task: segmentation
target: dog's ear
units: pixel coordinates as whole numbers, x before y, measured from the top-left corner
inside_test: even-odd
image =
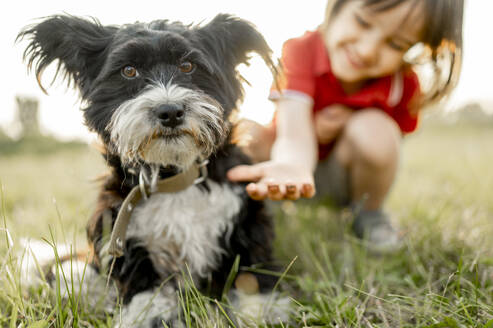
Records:
[[[29,43],[24,52],[24,58],[27,62],[30,71],[34,68],[38,82],[42,90],[47,93],[41,83],[41,76],[45,68],[54,61],[58,60],[55,78],[60,72],[69,83],[74,82],[83,93],[93,79],[95,79],[102,66],[104,53],[110,43],[117,28],[113,27],[104,27],[96,19],[88,20],[68,15],[57,15],[46,18],[42,22],[27,27],[17,35],[17,41],[28,39]]]
[[[274,74],[275,66],[271,60],[272,51],[263,37],[251,23],[236,17],[225,14],[219,14],[209,23],[197,31],[201,41],[207,48],[209,54],[216,58],[217,62],[235,67],[239,64],[243,63],[248,64],[248,53],[254,52],[260,55]]]

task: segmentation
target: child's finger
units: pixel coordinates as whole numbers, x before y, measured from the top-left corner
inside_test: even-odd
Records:
[[[256,183],[257,189],[258,194],[261,199],[264,200],[268,197],[268,192],[266,183],[262,182],[258,183]]]
[[[312,198],[315,194],[315,189],[313,185],[305,183],[305,184],[302,185],[301,192],[301,197],[306,198]]]
[[[262,193],[261,189],[258,185],[254,183],[251,183],[246,186],[246,190],[249,196],[254,200],[259,200],[257,201],[264,200],[266,197],[266,192]]]
[[[267,187],[267,196],[272,200],[282,200],[283,198],[283,194],[279,185],[280,184],[274,183],[269,183]]]
[[[287,184],[286,186],[285,199],[292,200],[297,200],[300,196],[300,191],[296,185],[294,184]]]
[[[261,168],[257,165],[240,165],[231,169],[227,172],[227,176],[229,180],[234,181],[257,181],[261,179],[263,173]]]

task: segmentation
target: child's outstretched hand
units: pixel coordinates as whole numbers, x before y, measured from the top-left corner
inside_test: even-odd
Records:
[[[294,200],[301,198],[310,198],[314,196],[315,190],[313,174],[304,167],[290,164],[281,163],[273,161],[267,161],[252,165],[243,165],[237,166],[229,170],[227,174],[228,178],[232,181],[238,182],[253,181],[246,188],[247,192],[252,199],[257,200],[263,200],[267,198],[274,200],[281,200],[285,199]]]

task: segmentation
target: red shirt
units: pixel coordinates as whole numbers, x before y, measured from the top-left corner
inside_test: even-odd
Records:
[[[305,33],[302,37],[291,39],[284,43],[281,61],[283,69],[279,84],[280,91],[274,88],[271,92],[270,99],[276,99],[280,97],[294,97],[312,102],[314,113],[330,105],[339,104],[347,106],[355,110],[372,107],[381,109],[394,119],[403,133],[413,132],[417,128],[418,118],[416,108],[411,104],[420,91],[418,78],[414,72],[410,70],[404,72],[400,71],[392,75],[368,81],[358,92],[348,95],[332,72],[330,63],[326,48],[320,32],[316,31]],[[325,158],[333,145],[319,145],[319,158]]]

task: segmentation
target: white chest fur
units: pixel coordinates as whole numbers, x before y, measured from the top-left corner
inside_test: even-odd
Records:
[[[207,180],[210,191],[203,190],[196,185],[178,193],[164,194],[154,194],[147,200],[139,204],[132,215],[127,233],[127,238],[134,237],[141,241],[148,250],[156,270],[161,273],[183,269],[185,262],[193,273],[203,276],[216,265],[220,255],[224,251],[218,243],[218,238],[223,235],[228,235],[232,233],[235,218],[240,209],[241,201],[239,194],[241,187],[233,188],[225,184],[220,184]]]

